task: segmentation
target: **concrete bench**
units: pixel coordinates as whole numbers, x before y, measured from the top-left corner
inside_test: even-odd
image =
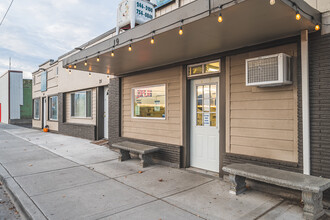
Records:
[[[265,167],[249,164],[232,164],[227,166],[223,167],[223,171],[229,173],[229,177],[231,184],[230,193],[237,195],[241,193],[246,190],[246,185],[245,180],[246,178],[279,186],[296,190],[302,191],[302,199],[304,203],[304,217],[307,219],[317,219],[321,217],[325,214],[322,201],[323,197],[323,192],[330,187],[330,180],[324,178],[306,175],[298,173],[280,170],[272,168]]]
[[[141,165],[143,168],[148,166],[152,161],[150,155],[150,153],[156,152],[160,150],[160,148],[148,145],[136,143],[128,141],[125,141],[121,142],[112,144],[112,147],[118,148],[120,151],[119,161],[123,161],[131,159],[130,152],[132,152],[138,154],[140,159],[141,159]]]

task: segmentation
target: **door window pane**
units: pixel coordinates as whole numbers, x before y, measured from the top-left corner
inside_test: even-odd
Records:
[[[198,66],[190,67],[189,71],[189,75],[191,76],[201,74],[203,73],[203,66],[201,65]]]
[[[210,125],[211,127],[215,127],[216,125],[216,113],[211,113],[210,116]]]
[[[220,62],[211,62],[213,63],[209,63],[204,65],[204,69],[205,73],[209,73],[220,72]]]
[[[166,91],[166,87],[164,83],[163,85],[153,86],[144,87],[138,88],[134,88],[133,91],[134,98],[133,99],[133,105],[134,107],[133,112],[134,110],[133,115],[135,117],[146,118],[165,118],[166,114],[165,111]]]
[[[204,106],[203,104],[204,108],[203,110],[205,111],[203,112],[209,112],[210,110],[210,100],[208,99],[204,99]]]
[[[210,95],[209,85],[205,85],[204,88],[204,98],[207,99],[211,96]]]
[[[197,126],[202,126],[203,124],[203,114],[201,113],[197,113]]]
[[[216,98],[216,91],[217,93],[216,89],[216,85],[212,85],[210,86],[211,88],[211,98]]]
[[[202,112],[203,110],[203,100],[202,99],[198,99],[197,102],[197,112]]]
[[[197,98],[203,98],[203,86],[198,86],[197,89]]]
[[[210,99],[210,112],[216,112],[216,99]]]

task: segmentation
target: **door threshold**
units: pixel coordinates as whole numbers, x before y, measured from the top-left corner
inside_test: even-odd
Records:
[[[219,178],[219,173],[217,172],[206,170],[200,168],[190,167],[185,169],[188,171],[189,171],[201,174],[208,176],[215,177],[215,178]]]

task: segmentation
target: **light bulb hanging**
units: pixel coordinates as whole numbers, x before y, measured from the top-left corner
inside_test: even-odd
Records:
[[[72,71],[70,70],[72,69],[69,69],[69,73],[70,75]]]
[[[129,51],[131,52],[132,51],[132,47],[130,43],[128,50]]]
[[[150,43],[153,44],[155,43],[154,36],[152,36]]]
[[[115,56],[114,51],[111,52],[111,53],[112,58],[113,57]]]
[[[221,13],[220,11],[218,18],[218,22],[221,23],[223,20],[223,18]]]
[[[301,18],[301,16],[298,10],[296,12],[296,20],[300,20]]]
[[[179,35],[183,35],[183,30],[182,26],[180,26],[179,33]]]
[[[89,72],[89,76],[90,78],[92,74],[90,73],[92,72]]]
[[[318,23],[315,27],[315,29],[316,31],[320,30],[320,25]]]
[[[276,1],[274,0],[270,0],[270,5],[275,5]]]
[[[87,66],[87,61],[86,59],[84,65]]]
[[[75,70],[77,67],[75,63],[73,67]]]
[[[107,75],[107,79],[110,79],[110,75]]]
[[[99,55],[96,60],[98,63],[100,60]]]

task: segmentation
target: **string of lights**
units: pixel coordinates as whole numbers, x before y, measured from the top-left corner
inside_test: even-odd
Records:
[[[109,47],[112,49],[106,48],[83,58],[73,61],[74,65],[73,66],[75,70],[77,62],[85,60],[84,65],[87,66],[88,64],[88,58],[98,55],[95,61],[100,62],[99,54],[111,50],[111,57],[115,57],[115,48],[129,43],[128,51],[131,52],[133,49],[132,45],[134,41],[139,41],[137,40],[143,39],[149,36],[151,36],[150,44],[155,44],[155,38],[156,32],[181,23],[178,33],[180,36],[183,35],[183,30],[184,22],[191,19],[202,15],[206,13],[210,13],[216,9],[220,9],[219,14],[217,19],[219,23],[222,23],[224,20],[222,13],[221,13],[225,6],[232,4],[238,4],[236,0],[232,0],[219,6],[212,8],[191,16],[185,18],[180,20],[158,28],[150,32],[145,34],[119,43],[115,46]],[[313,23],[315,23],[315,29],[316,31],[320,30],[320,25],[314,18],[314,17],[300,7],[292,0],[288,0],[292,5],[296,13],[296,19],[298,22],[301,18],[301,13],[305,14],[305,15],[309,16]],[[270,0],[270,5],[274,6],[277,0]],[[68,64],[66,68],[72,68],[72,64]],[[330,25],[330,24],[321,24],[324,25]]]

